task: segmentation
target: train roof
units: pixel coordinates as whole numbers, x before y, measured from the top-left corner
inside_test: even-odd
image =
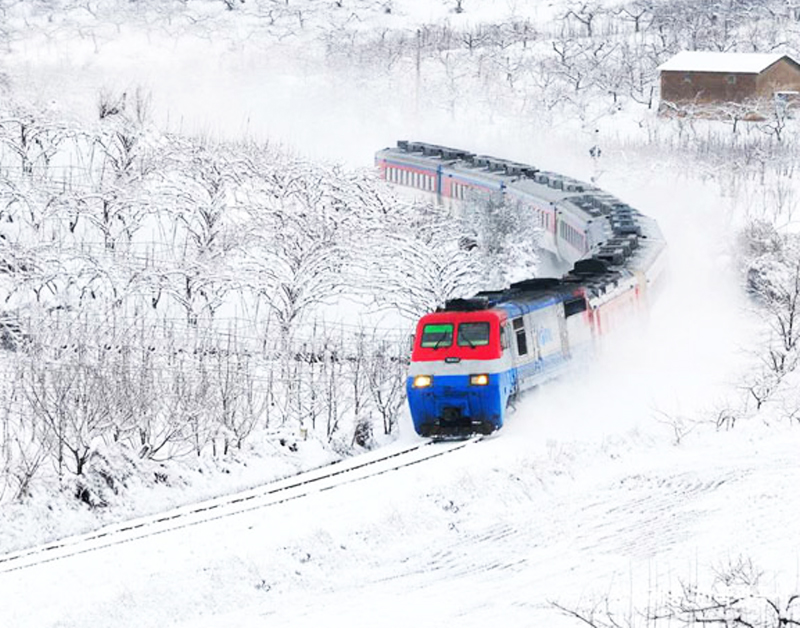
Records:
[[[483,291],[470,298],[448,300],[443,307],[438,309],[436,313],[465,313],[490,310],[497,308],[504,310],[509,316],[516,316],[575,298],[583,298],[583,286],[576,280],[552,278],[534,278],[510,284],[508,289],[493,291]]]
[[[402,155],[404,160],[410,160],[428,164],[445,164],[455,172],[476,175],[488,175],[497,180],[505,183],[530,181],[550,189],[560,191],[559,198],[565,193],[581,193],[588,190],[599,190],[593,186],[558,173],[543,170],[533,165],[487,155],[481,155],[459,149],[429,143],[399,140],[396,147],[389,147],[377,153],[383,156]]]

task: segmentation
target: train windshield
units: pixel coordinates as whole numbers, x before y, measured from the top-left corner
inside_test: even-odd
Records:
[[[465,322],[458,325],[458,335],[457,342],[459,346],[476,347],[489,345],[490,326],[488,322]]]
[[[453,324],[448,323],[446,324],[426,324],[424,327],[421,340],[421,347],[428,348],[434,348],[447,347],[451,346],[453,337]]]

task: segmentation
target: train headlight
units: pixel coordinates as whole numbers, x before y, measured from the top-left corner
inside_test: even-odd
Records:
[[[485,386],[489,384],[489,374],[478,374],[476,375],[470,375],[470,385],[479,386]]]
[[[433,377],[429,375],[418,375],[414,377],[412,385],[415,388],[426,388],[432,386]]]

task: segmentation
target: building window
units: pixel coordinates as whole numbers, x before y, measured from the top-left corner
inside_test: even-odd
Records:
[[[686,83],[692,83],[692,78],[690,74],[684,74],[683,78],[683,82]]]
[[[732,85],[735,84],[736,84],[736,76],[734,75],[728,75],[726,78],[727,83]]]

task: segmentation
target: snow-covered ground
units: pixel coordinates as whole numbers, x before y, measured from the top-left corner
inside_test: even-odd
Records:
[[[439,625],[576,626],[576,621],[556,611],[553,602],[575,609],[610,598],[613,611],[629,618],[662,602],[661,596],[683,583],[706,583],[710,569],[722,572],[742,557],[751,557],[768,576],[762,584],[762,594],[785,595],[797,589],[800,539],[796,528],[799,432],[779,427],[750,426],[722,434],[701,427],[702,434],[684,439],[680,446],[640,427],[613,433],[614,420],[603,408],[577,413],[532,397],[512,419],[503,434],[443,458],[284,503],[14,571],[0,573],[0,620],[4,626],[242,626]],[[590,423],[605,424],[606,436],[582,428]]]

